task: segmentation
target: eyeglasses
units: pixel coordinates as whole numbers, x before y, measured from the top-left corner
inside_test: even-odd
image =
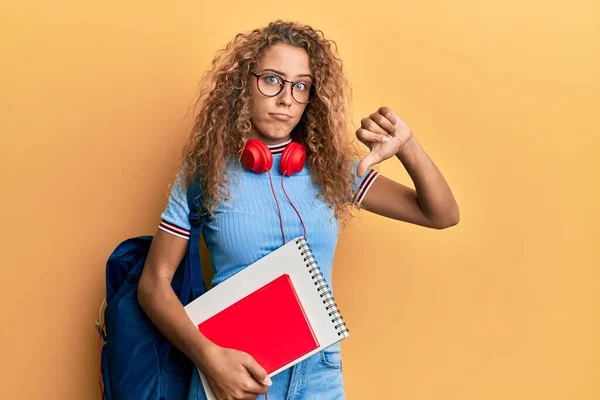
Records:
[[[292,87],[292,96],[297,103],[304,104],[311,103],[315,86],[309,81],[300,81],[294,82],[285,80],[279,76],[270,72],[257,73],[251,72],[257,79],[257,85],[258,89],[264,96],[271,97],[277,96],[283,89],[286,82],[291,83]]]

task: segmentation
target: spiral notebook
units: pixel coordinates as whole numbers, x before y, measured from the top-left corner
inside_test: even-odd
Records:
[[[205,336],[220,346],[244,351],[252,355],[271,377],[350,335],[334,300],[329,286],[325,280],[304,237],[297,237],[205,293],[185,307],[188,316]],[[215,398],[203,374],[199,371],[208,400]]]

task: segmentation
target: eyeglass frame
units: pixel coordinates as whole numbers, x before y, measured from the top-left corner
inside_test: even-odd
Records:
[[[313,99],[315,84],[311,81],[295,81],[295,82],[283,79],[282,77],[275,73],[270,71],[258,73],[251,71],[251,74],[257,78],[256,80],[257,88],[262,95],[268,97],[274,97],[279,95],[283,91],[286,82],[291,83],[292,93],[292,97],[297,103],[302,104],[309,104]],[[263,93],[260,89],[259,84],[260,77],[268,74],[273,75],[277,77],[284,82],[280,85],[280,90],[276,94],[272,95],[267,95]],[[293,92],[293,88],[296,83],[310,83],[311,87],[310,89],[311,93],[309,93],[309,101],[305,103],[300,102],[294,97]]]

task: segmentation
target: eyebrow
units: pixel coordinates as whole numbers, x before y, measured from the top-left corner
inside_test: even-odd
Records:
[[[267,69],[263,69],[263,71],[270,71],[278,74],[284,76],[282,77],[287,77],[287,76],[284,72],[269,68],[265,68]],[[314,78],[312,75],[308,74],[301,74],[297,76],[300,77],[310,77],[312,81]]]

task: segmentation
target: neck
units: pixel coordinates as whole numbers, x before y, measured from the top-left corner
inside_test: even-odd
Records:
[[[289,143],[291,140],[291,134],[288,134],[286,137],[273,139],[268,138],[258,133],[254,127],[251,131],[251,135],[250,136],[255,139],[262,141],[265,145],[270,146],[278,146],[280,145]]]

